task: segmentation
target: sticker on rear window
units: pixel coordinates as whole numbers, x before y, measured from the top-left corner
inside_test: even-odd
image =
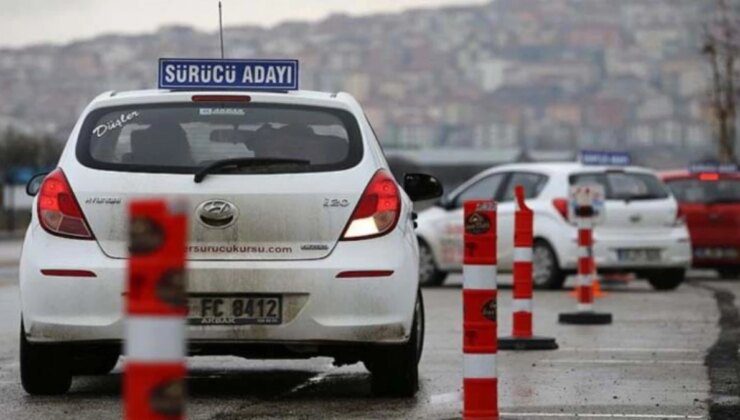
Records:
[[[245,110],[240,108],[200,108],[198,113],[202,116],[226,116],[230,115],[243,116],[245,115]]]
[[[122,114],[116,118],[112,120],[103,123],[97,126],[92,130],[94,135],[95,135],[99,138],[102,137],[109,131],[122,128],[126,124],[130,122],[140,115],[138,111],[130,111],[132,112]]]

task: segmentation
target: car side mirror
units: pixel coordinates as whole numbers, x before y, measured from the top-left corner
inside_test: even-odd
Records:
[[[443,195],[443,189],[441,183],[434,177],[430,175],[415,173],[408,173],[404,175],[404,183],[403,187],[406,192],[412,201],[420,201],[434,199]]]
[[[40,173],[35,175],[30,179],[26,185],[26,193],[30,196],[36,196],[38,193],[44,180],[48,173]]]

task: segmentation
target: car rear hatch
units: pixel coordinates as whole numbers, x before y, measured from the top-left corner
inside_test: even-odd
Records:
[[[597,172],[587,172],[571,175],[570,180],[571,185],[597,183],[604,186],[606,196],[605,205],[605,218],[596,228],[596,232],[603,236],[622,236],[632,234],[648,234],[652,232],[664,231],[676,224],[677,214],[677,204],[660,180],[655,176],[648,172],[624,170],[606,170]]]
[[[340,238],[357,202],[373,173],[360,165],[364,147],[358,125],[350,112],[329,108],[268,104],[185,104],[144,105],[94,111],[83,125],[76,153],[84,168],[68,172],[68,178],[93,233],[103,251],[113,258],[127,257],[127,203],[134,198],[168,198],[185,202],[189,219],[189,258],[195,260],[290,260],[322,258],[328,256]],[[195,174],[208,165],[214,168],[197,180]],[[213,164],[228,159],[237,163],[218,166]]]
[[[680,204],[682,213],[685,217],[691,236],[693,245],[706,246],[740,246],[740,178],[726,175],[712,174],[700,174],[694,177],[689,177],[666,180],[667,184],[673,192]]]

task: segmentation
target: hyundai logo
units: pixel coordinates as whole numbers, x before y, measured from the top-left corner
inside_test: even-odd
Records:
[[[210,200],[202,203],[198,206],[197,211],[198,220],[207,227],[216,228],[225,228],[230,226],[236,221],[238,214],[238,210],[234,204],[224,200]]]

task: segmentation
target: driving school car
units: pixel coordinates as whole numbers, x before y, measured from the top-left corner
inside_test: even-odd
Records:
[[[691,237],[693,256],[692,264],[694,267],[716,269],[723,278],[737,278],[740,274],[740,173],[735,165],[719,165],[697,164],[686,170],[663,172],[662,178],[672,191],[678,201],[682,214],[686,221]]]
[[[53,394],[68,391],[73,375],[107,373],[114,367],[120,353],[124,324],[122,308],[128,256],[128,203],[135,199],[164,198],[189,202],[188,283],[188,336],[190,353],[267,358],[334,357],[337,364],[363,362],[371,372],[374,392],[408,396],[416,393],[424,330],[423,300],[418,290],[418,252],[412,217],[412,201],[441,195],[440,183],[425,175],[406,175],[404,191],[392,177],[377,140],[359,104],[348,94],[287,90],[263,80],[223,85],[200,85],[188,69],[178,89],[104,93],[92,101],[82,113],[54,171],[29,183],[29,193],[37,193],[33,219],[26,233],[20,268],[22,312],[21,347],[22,386],[31,394]],[[227,65],[237,74],[276,64],[241,60],[172,60],[161,63],[161,68],[195,65],[201,76],[209,66]],[[290,73],[297,79],[297,62]]]
[[[501,272],[511,272],[513,264],[514,187],[521,184],[524,188],[527,204],[534,212],[533,281],[535,286],[543,288],[561,288],[568,274],[575,273],[577,265],[577,228],[569,211],[569,190],[572,186],[596,184],[602,186],[605,192],[603,221],[594,227],[594,256],[599,272],[635,272],[647,278],[655,289],[673,289],[682,283],[691,258],[689,236],[675,200],[651,170],[626,164],[624,159],[613,164],[599,159],[580,162],[507,164],[490,169],[475,176],[438,202],[435,206],[419,213],[417,232],[420,244],[420,283],[427,285],[438,285],[443,283],[448,273],[461,271],[462,265],[462,205],[468,199],[493,199],[498,202],[497,267]]]

